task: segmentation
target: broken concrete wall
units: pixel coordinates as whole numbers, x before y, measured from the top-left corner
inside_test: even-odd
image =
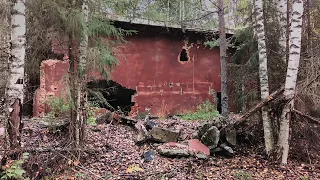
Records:
[[[122,85],[137,91],[135,99],[140,108],[139,111],[144,111],[149,108],[152,114],[163,116],[170,114],[182,113],[189,110],[193,110],[200,103],[207,99],[213,99],[209,91],[213,90],[216,92],[220,92],[220,70],[219,49],[210,49],[203,46],[203,42],[187,42],[181,37],[174,37],[166,35],[148,36],[142,34],[135,36],[131,36],[126,39],[131,43],[125,45],[124,53],[127,57],[127,61],[121,61],[119,66],[113,72],[113,79]],[[180,53],[183,49],[187,49],[188,61],[180,61]]]
[[[137,29],[139,33],[125,38],[129,43],[122,44],[122,51],[117,55],[119,59],[127,58],[125,60],[121,60],[119,65],[112,71],[112,77],[114,81],[125,87],[136,91],[137,93],[132,97],[132,101],[136,103],[135,110],[142,112],[149,110],[153,115],[165,116],[169,114],[173,114],[182,113],[189,110],[194,110],[197,105],[207,99],[212,99],[211,91],[220,92],[220,71],[219,48],[212,49],[203,46],[204,37],[194,32],[190,33],[184,33],[180,30],[168,30],[164,28],[159,29],[159,27],[126,26],[120,25],[125,29]],[[46,79],[44,87],[39,89],[36,94],[35,99],[34,115],[37,115],[44,110],[39,110],[41,98],[39,94],[50,94],[61,91],[58,85],[56,90],[52,90],[51,86],[54,84],[59,84],[60,78],[64,76],[68,69],[66,61],[56,61],[55,66],[43,65],[47,68],[42,67],[43,75]],[[52,47],[57,53],[65,53],[64,46]],[[97,72],[90,72],[92,77],[101,78]]]
[[[45,103],[48,98],[53,96],[55,97],[59,97],[66,98],[67,96],[66,92],[67,74],[69,65],[67,61],[53,60],[46,60],[41,63],[40,70],[40,86],[36,91],[34,96],[33,115],[33,116],[37,117],[42,116],[46,113],[48,112],[48,107],[46,107]]]

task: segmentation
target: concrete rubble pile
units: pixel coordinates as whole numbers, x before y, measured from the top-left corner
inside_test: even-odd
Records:
[[[211,120],[203,121],[193,134],[189,134],[183,133],[183,129],[180,127],[171,127],[156,123],[147,116],[144,120],[137,120],[132,118],[120,116],[114,116],[109,113],[97,118],[97,123],[110,123],[112,118],[118,122],[133,126],[137,131],[137,135],[136,144],[140,146],[147,142],[154,143],[157,147],[156,151],[162,156],[174,158],[187,157],[194,157],[200,159],[208,159],[211,155],[220,154],[228,157],[232,157],[234,153],[233,148],[236,144],[236,131],[232,130],[226,130],[227,120],[221,117],[216,118]]]

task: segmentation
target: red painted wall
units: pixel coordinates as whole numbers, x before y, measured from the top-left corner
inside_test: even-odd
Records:
[[[138,91],[135,100],[140,107],[140,111],[144,111],[146,108],[150,108],[152,113],[158,115],[163,115],[169,113],[180,113],[185,111],[194,109],[196,105],[208,98],[212,98],[209,95],[209,90],[214,88],[215,92],[220,91],[220,70],[219,49],[209,49],[200,44],[194,44],[189,50],[189,55],[190,59],[187,63],[182,63],[178,61],[179,54],[185,44],[182,40],[176,40],[164,35],[151,37],[142,35],[126,38],[130,43],[126,44],[123,53],[126,55],[127,61],[121,61],[119,66],[112,72],[113,79],[122,85]],[[187,46],[192,46],[190,42]]]
[[[176,35],[165,32],[160,33],[155,31],[148,30],[125,38],[129,43],[123,44],[122,53],[126,58],[126,60],[121,60],[119,66],[116,67],[112,73],[113,80],[126,87],[136,90],[137,94],[133,99],[139,106],[139,112],[143,112],[146,108],[150,108],[152,114],[157,115],[163,115],[181,113],[190,110],[194,110],[198,104],[202,102],[208,98],[212,99],[209,92],[211,88],[216,92],[220,91],[220,70],[219,49],[210,49],[203,46],[203,40],[199,41],[199,34],[192,34],[187,36],[180,32]],[[40,85],[41,89],[36,92],[43,94],[56,94],[62,90],[55,85],[61,84],[61,78],[63,78],[68,68],[65,61],[59,61],[53,65],[42,65],[43,72],[42,78],[46,78],[45,83]],[[183,47],[189,47],[188,51],[190,59],[188,62],[183,63],[179,61],[179,54]],[[38,116],[38,112],[44,112],[38,109],[41,103],[38,99],[44,95],[35,94],[34,116]],[[56,53],[68,52],[59,47],[52,47]],[[184,42],[185,39],[191,39],[189,43]],[[88,74],[96,74],[94,71]]]

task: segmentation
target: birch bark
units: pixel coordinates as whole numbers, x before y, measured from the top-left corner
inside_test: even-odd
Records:
[[[269,95],[268,75],[267,60],[266,48],[265,37],[265,28],[264,24],[263,7],[263,1],[261,0],[255,0],[254,5],[255,13],[256,17],[255,24],[255,28],[256,36],[258,41],[259,61],[259,76],[260,82],[261,100],[266,99]],[[265,146],[267,154],[269,155],[269,154],[273,148],[274,143],[273,134],[272,124],[268,114],[268,108],[264,106],[263,108],[262,106],[262,118],[263,122],[264,134]]]
[[[281,164],[287,164],[288,155],[289,151],[289,132],[290,116],[291,110],[295,104],[293,99],[295,95],[296,87],[296,83],[298,74],[300,57],[301,47],[302,25],[302,17],[304,8],[303,4],[303,0],[294,0],[292,7],[292,19],[290,28],[289,51],[289,55],[287,72],[285,84],[285,89],[284,93],[285,97],[289,101],[285,106],[282,112],[280,126],[279,137],[278,141],[279,155],[281,155]]]
[[[11,56],[8,63],[9,65],[8,77],[5,94],[6,100],[6,110],[8,125],[8,131],[10,143],[10,147],[15,147],[19,146],[20,131],[22,104],[23,104],[24,76],[25,55],[26,51],[25,44],[26,40],[25,35],[26,31],[25,12],[25,0],[16,0],[13,5],[11,15]]]
[[[288,32],[288,0],[278,0],[278,4],[277,5],[279,21],[281,30],[279,42],[281,49],[281,56],[285,65],[287,62],[287,42],[288,36],[287,38]]]

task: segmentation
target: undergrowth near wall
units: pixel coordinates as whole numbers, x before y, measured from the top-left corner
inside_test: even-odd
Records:
[[[220,116],[219,112],[216,109],[216,104],[207,99],[206,101],[198,105],[196,110],[195,112],[191,112],[191,111],[184,114],[183,114],[181,118],[187,120],[209,120],[214,118]]]

